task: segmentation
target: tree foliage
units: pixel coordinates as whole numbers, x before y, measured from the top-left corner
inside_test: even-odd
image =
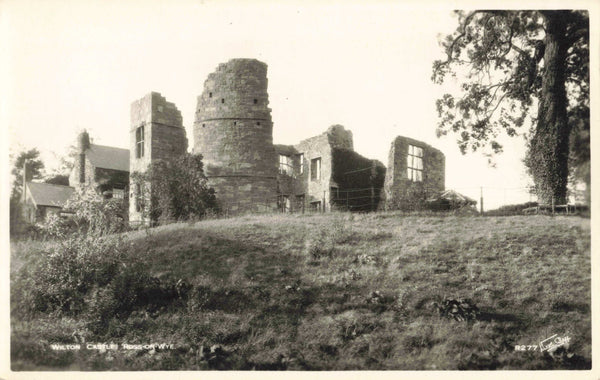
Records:
[[[217,211],[217,204],[214,190],[208,186],[206,177],[203,170],[202,155],[188,153],[171,160],[154,160],[145,173],[134,173],[130,176],[132,186],[139,186],[142,193],[132,202],[141,202],[143,218],[148,217],[154,222],[165,223],[176,220],[189,220],[202,217],[209,213]]]
[[[20,199],[22,193],[23,183],[23,171],[25,162],[28,161],[28,165],[33,179],[41,179],[44,167],[44,164],[39,157],[40,153],[36,148],[33,148],[28,150],[18,153],[14,161],[13,167],[11,171],[13,178],[13,182],[11,192],[11,198]]]
[[[9,224],[11,236],[18,236],[26,230],[26,224],[22,214],[22,208],[21,199],[23,188],[23,170],[25,162],[28,161],[29,169],[34,179],[40,179],[45,165],[39,157],[39,151],[34,148],[18,153],[13,159],[13,164],[11,172],[13,178],[11,188],[9,212]]]
[[[127,227],[128,215],[128,203],[123,199],[114,198],[110,199],[105,199],[93,187],[88,186],[76,188],[75,192],[65,205],[65,209],[73,213],[67,225],[73,225],[75,231],[83,232],[89,235],[105,235],[124,231]],[[47,226],[52,223],[46,223]],[[70,231],[64,231],[65,234]]]
[[[459,26],[453,33],[447,36],[442,43],[447,59],[434,61],[432,80],[441,85],[449,75],[461,78],[461,96],[445,94],[436,104],[440,120],[437,130],[438,137],[451,132],[458,134],[458,145],[462,153],[483,149],[489,155],[503,151],[497,138],[503,133],[509,136],[525,136],[528,141],[528,153],[525,161],[534,180],[538,196],[542,202],[547,202],[553,197],[564,202],[568,172],[569,153],[571,149],[571,164],[579,164],[589,160],[589,19],[587,11],[521,11],[480,10],[471,12],[457,11]],[[577,131],[577,148],[569,144],[571,131]],[[529,124],[533,126],[528,132],[524,127]]]

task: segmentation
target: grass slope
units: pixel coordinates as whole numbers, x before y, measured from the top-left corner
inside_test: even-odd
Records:
[[[573,217],[527,216],[502,217],[406,216],[389,213],[357,215],[349,214],[252,216],[187,224],[177,224],[126,234],[127,260],[163,281],[183,280],[193,286],[187,295],[152,311],[141,309],[122,317],[114,317],[105,331],[89,331],[85,313],[75,318],[41,313],[26,318],[15,311],[18,300],[13,299],[11,353],[14,370],[43,369],[110,369],[114,370],[233,369],[348,370],[359,369],[526,369],[589,368],[591,361],[590,220]],[[78,331],[90,342],[141,343],[173,343],[177,349],[165,350],[59,352],[48,349],[51,342],[72,342],[71,332]],[[439,316],[432,303],[447,298],[470,298],[482,311],[477,321],[461,322]],[[11,267],[13,288],[21,286],[17,274],[39,259],[39,245],[13,244]],[[555,334],[572,338],[561,358],[537,351],[515,351],[515,345],[533,345]]]

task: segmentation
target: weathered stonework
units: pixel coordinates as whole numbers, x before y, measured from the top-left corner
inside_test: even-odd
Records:
[[[405,137],[399,136],[392,142],[389,154],[389,161],[385,179],[383,201],[379,207],[386,210],[417,210],[423,207],[425,200],[445,190],[445,157],[442,152],[420,141]],[[422,149],[422,181],[414,181],[408,178],[408,157],[410,145],[417,147]]]
[[[181,113],[173,103],[169,102],[157,92],[152,92],[131,104],[130,155],[130,173],[138,172],[142,173],[146,171],[151,162],[159,159],[168,160],[186,153],[188,144],[185,130],[183,127]],[[135,186],[131,186],[130,191],[129,214],[130,221],[137,222],[145,221],[142,217],[142,211],[138,211],[136,204],[138,196]],[[136,131],[143,126],[143,155],[138,158]],[[151,186],[147,186],[147,191],[151,191]]]
[[[322,211],[330,210],[329,201],[331,188],[337,186],[332,177],[332,147],[329,139],[329,135],[326,133],[306,139],[294,146],[296,150],[304,155],[304,164],[303,173],[298,176],[302,190],[302,194],[305,194],[305,207],[312,209],[318,209]],[[320,177],[314,178],[312,161],[320,158]]]
[[[204,84],[203,93],[198,98],[194,127],[194,153],[202,154],[209,185],[215,189],[217,198],[223,211],[237,213],[245,212],[270,211],[276,207],[277,161],[272,134],[273,128],[267,90],[267,65],[254,59],[233,59],[217,67],[216,71],[210,74]]]
[[[345,129],[340,125],[334,125],[322,134],[302,141],[295,146],[275,145],[278,155],[288,156],[291,163],[291,171],[282,166],[279,171],[278,180],[278,193],[280,197],[280,209],[287,211],[298,211],[302,210],[327,211],[334,209],[341,209],[357,211],[375,210],[379,201],[379,192],[383,184],[385,168],[381,163],[363,157],[353,151],[353,140],[351,131]],[[317,166],[313,164],[314,160],[320,160],[320,168],[318,175],[314,172]],[[285,199],[289,200],[287,206],[281,201]]]

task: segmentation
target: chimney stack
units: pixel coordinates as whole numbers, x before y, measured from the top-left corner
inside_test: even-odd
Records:
[[[32,175],[30,167],[30,160],[26,159],[23,164],[23,179],[22,198],[23,202],[25,201],[26,191],[26,183],[31,181],[33,176]]]
[[[84,129],[78,136],[78,144],[79,152],[80,154],[85,153],[86,150],[90,148],[90,141],[88,132]]]
[[[85,170],[85,164],[86,162],[85,157],[85,153],[90,147],[90,140],[88,132],[84,129],[78,136],[77,142],[78,144],[79,156],[77,162],[78,166],[79,178],[79,183],[81,184],[85,183],[85,179],[86,175]]]

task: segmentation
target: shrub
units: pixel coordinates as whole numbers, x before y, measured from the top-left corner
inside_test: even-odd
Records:
[[[337,245],[346,244],[350,244],[355,242],[355,235],[351,225],[353,224],[347,223],[352,221],[354,217],[351,214],[349,218],[341,215],[336,215],[335,219],[332,224],[330,224],[323,228],[318,229],[318,232],[314,233],[310,230],[310,235],[305,238],[305,252],[311,259],[318,260],[322,258],[329,258],[333,257]]]
[[[517,204],[505,205],[498,208],[498,209],[486,211],[485,214],[487,216],[506,216],[519,215],[523,215],[523,210],[532,207],[538,206],[538,202],[526,202],[521,204]]]
[[[52,214],[47,216],[45,221],[42,223],[35,226],[40,231],[39,235],[46,237],[57,238],[63,238],[76,230],[76,223],[71,219],[66,219],[59,216],[60,215]]]
[[[318,260],[322,258],[328,258],[332,257],[335,249],[334,243],[330,237],[328,237],[326,231],[320,230],[315,237],[308,237],[305,241],[305,252],[311,259]]]
[[[61,314],[76,314],[83,310],[85,295],[91,288],[108,284],[118,271],[123,255],[122,245],[120,239],[112,238],[86,237],[76,234],[50,246],[41,258],[29,266],[24,266],[16,275],[15,286],[11,287],[13,299],[18,309],[27,313],[55,311]]]
[[[128,211],[127,202],[122,199],[105,199],[92,188],[83,188],[76,190],[73,196],[65,205],[65,209],[74,211],[71,221],[79,231],[90,234],[103,235],[125,231],[127,227],[127,219]]]
[[[134,172],[130,177],[132,182],[142,193],[138,195],[136,202],[141,202],[143,216],[148,217],[154,222],[165,223],[182,220],[192,220],[208,215],[212,216],[218,209],[214,189],[208,187],[207,180],[203,170],[202,155],[198,154],[185,154],[170,161],[162,160],[153,161],[145,173]]]
[[[177,287],[172,282],[163,282],[159,279],[150,275],[137,264],[123,269],[116,274],[106,287],[96,286],[86,298],[88,327],[94,334],[104,334],[108,331],[113,320],[126,320],[134,310],[141,310],[154,316],[160,308],[169,305],[172,301],[185,296],[177,291]]]

